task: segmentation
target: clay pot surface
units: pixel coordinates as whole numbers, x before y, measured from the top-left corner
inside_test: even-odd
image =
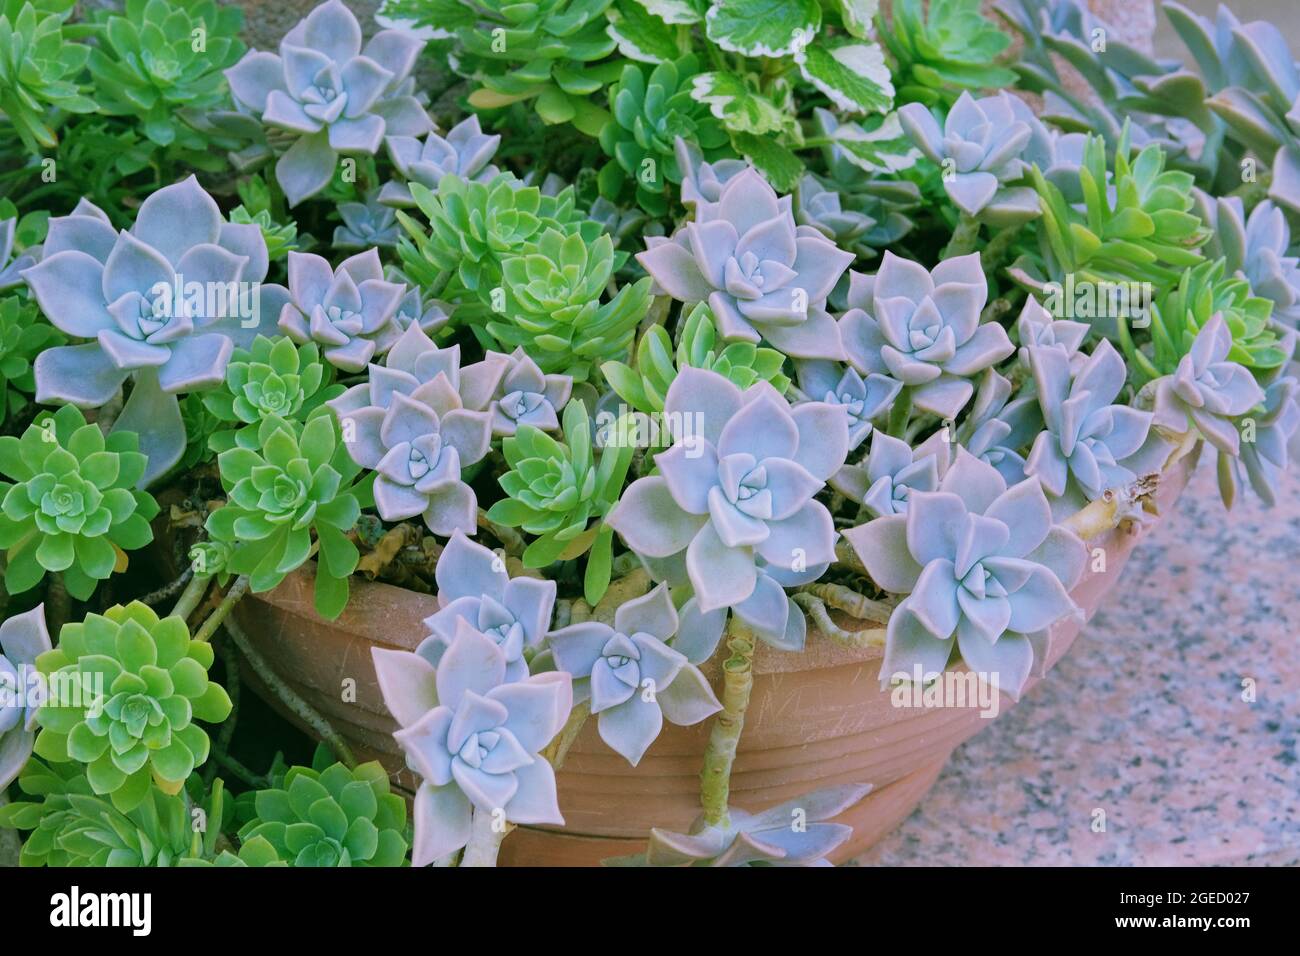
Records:
[[[850,650],[814,633],[803,654],[785,654],[760,645],[755,657],[753,694],[732,779],[732,803],[756,811],[824,786],[854,782],[872,783],[874,792],[840,818],[855,827],[855,836],[836,853],[839,861],[862,852],[904,818],[930,786],[952,750],[990,723],[977,706],[936,708],[896,706],[878,683],[882,649]],[[352,600],[338,621],[322,621],[312,608],[312,570],[307,566],[270,593],[246,597],[235,610],[241,624],[280,674],[347,737],[361,759],[380,759],[400,787],[412,793],[417,783],[390,734],[397,726],[384,707],[372,666],[371,649],[376,646],[413,650],[425,636],[422,620],[438,609],[436,598],[380,583],[354,581]],[[594,721],[587,721],[558,776],[560,806],[567,820],[563,830],[520,828],[504,842],[502,862],[529,865],[595,864],[605,857],[637,852],[650,826],[684,830],[698,813],[698,776],[710,724],[707,720],[691,728],[667,725],[635,769],[601,742]],[[1088,542],[1093,555],[1105,554],[1104,571],[1093,561],[1072,594],[1089,619],[1119,579],[1126,560],[1145,532],[1131,523]],[[1160,513],[1167,512],[1194,470],[1197,454],[1182,457],[1163,477],[1156,497]],[[1053,627],[1046,664],[1049,669],[1075,640],[1084,622],[1066,619]],[[703,669],[717,687],[720,683],[716,659]],[[1015,703],[1003,693],[998,713]]]

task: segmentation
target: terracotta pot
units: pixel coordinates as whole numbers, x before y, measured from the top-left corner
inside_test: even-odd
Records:
[[[976,706],[939,708],[897,707],[878,683],[882,649],[850,650],[814,633],[804,654],[785,654],[760,646],[755,658],[753,694],[732,778],[733,804],[755,811],[823,786],[853,782],[872,783],[873,792],[839,819],[854,826],[855,836],[837,851],[836,862],[860,854],[903,819],[931,786],[951,751],[989,723]],[[312,610],[312,569],[306,567],[269,594],[246,597],[235,609],[241,625],[282,676],[346,736],[361,758],[383,761],[398,786],[412,792],[416,784],[390,734],[396,725],[384,709],[369,653],[374,645],[413,650],[425,634],[421,621],[437,609],[435,598],[379,583],[354,582],[353,598],[339,621],[323,621]],[[635,769],[601,742],[594,721],[587,722],[558,775],[560,805],[568,824],[561,830],[521,827],[503,842],[502,863],[522,865],[594,865],[606,857],[638,852],[650,826],[684,829],[698,813],[698,777],[710,721],[686,728],[668,725]],[[1118,579],[1143,530],[1131,525],[1092,538],[1088,547],[1105,549],[1105,570],[1088,572],[1072,594],[1089,619]],[[1166,514],[1190,477],[1198,456],[1193,452],[1172,465],[1160,482],[1157,497],[1159,511]],[[1046,663],[1049,668],[1067,651],[1083,624],[1065,620],[1053,628]],[[718,687],[717,664],[704,670]],[[1002,694],[999,712],[1014,703]]]

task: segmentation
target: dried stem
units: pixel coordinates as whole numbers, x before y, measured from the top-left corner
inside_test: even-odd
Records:
[[[849,630],[841,628],[831,619],[824,601],[817,595],[805,592],[798,592],[793,595],[793,600],[807,613],[816,629],[839,644],[852,649],[863,649],[874,646],[883,646],[885,641],[885,632],[883,628],[870,628],[859,630]]]
[[[887,624],[894,608],[886,602],[873,600],[847,586],[831,583],[816,583],[800,587],[798,591],[815,596],[831,607],[848,614],[854,618],[880,624]]]
[[[334,751],[339,760],[350,769],[356,766],[356,760],[345,740],[321,714],[291,688],[274,670],[270,664],[253,645],[232,616],[224,622],[225,628],[237,646],[244,660],[269,690],[295,715],[299,718]]]
[[[193,571],[192,567],[187,567],[178,578],[138,599],[143,603],[152,606],[173,596],[190,582],[193,576]]]
[[[722,664],[724,681],[722,698],[723,710],[714,718],[701,772],[701,800],[706,824],[726,826],[728,819],[728,805],[731,775],[752,690],[755,635],[733,615],[728,624],[727,646],[731,654]]]

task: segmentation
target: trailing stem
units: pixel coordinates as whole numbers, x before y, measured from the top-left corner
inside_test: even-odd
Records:
[[[954,257],[968,254],[975,250],[978,244],[980,232],[980,222],[966,213],[962,213],[954,230],[952,237],[940,256],[941,261]]]
[[[731,654],[723,663],[724,684],[722,698],[723,710],[716,716],[712,726],[701,773],[701,799],[706,825],[726,826],[728,822],[728,804],[731,775],[752,689],[753,678],[752,671],[756,637],[733,614],[728,624],[727,647]]]
[[[475,807],[472,814],[471,833],[469,841],[464,849],[460,864],[461,867],[495,867],[501,843],[514,826],[503,820],[497,825],[497,816]]]
[[[177,601],[171,613],[172,616],[177,616],[187,620],[202,601],[207,592],[212,576],[195,574],[190,579]]]
[[[142,603],[153,606],[175,595],[192,581],[193,571],[192,567],[187,567],[177,579],[145,595],[139,599]]]
[[[590,701],[584,701],[574,706],[564,727],[543,751],[542,755],[557,771],[562,766],[567,755],[590,714]]]
[[[226,629],[238,648],[244,660],[264,684],[284,705],[287,709],[300,719],[321,739],[332,749],[340,761],[350,769],[356,767],[356,760],[345,740],[322,715],[283,681],[268,662],[253,645],[233,616],[224,622]]]
[[[218,606],[206,620],[195,634],[194,639],[200,641],[209,641],[215,633],[218,627],[226,620],[234,606],[247,592],[249,584],[249,578],[245,575],[240,575],[233,583]]]

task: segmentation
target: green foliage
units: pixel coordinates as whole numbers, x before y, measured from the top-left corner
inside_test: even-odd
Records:
[[[1123,340],[1132,366],[1150,379],[1173,373],[1184,355],[1188,353],[1198,332],[1216,313],[1221,315],[1232,337],[1232,346],[1227,359],[1259,372],[1280,367],[1291,354],[1284,348],[1270,319],[1273,302],[1253,294],[1248,280],[1238,275],[1226,275],[1226,261],[1221,260],[1206,261],[1184,271],[1177,285],[1155,300],[1150,310],[1151,353],[1138,353],[1130,340]]]
[[[600,521],[588,528],[588,521],[603,518],[619,499],[633,454],[633,444],[623,432],[606,444],[598,457],[593,450],[593,434],[589,414],[582,400],[570,401],[564,410],[562,443],[533,426],[520,426],[515,437],[503,439],[502,449],[511,470],[498,480],[508,497],[494,504],[487,515],[491,520],[538,536],[526,549],[522,558],[526,567],[542,568],[557,560],[576,558],[589,551],[584,579],[584,598],[593,605],[602,597],[610,581],[613,530]]]
[[[1089,136],[1078,177],[1085,206],[1082,211],[1068,203],[1060,189],[1035,168],[1031,175],[1044,214],[1036,223],[1047,276],[1061,282],[1068,273],[1092,282],[1122,280],[1154,283],[1161,291],[1177,283],[1185,269],[1198,265],[1203,259],[1199,249],[1211,236],[1193,210],[1193,177],[1188,173],[1165,169],[1165,152],[1155,144],[1145,148],[1131,162],[1127,135],[1123,135],[1117,148],[1112,175],[1107,168],[1105,139]]]
[[[235,573],[248,575],[253,592],[271,590],[312,555],[314,530],[319,553],[315,578],[315,607],[324,618],[337,618],[349,600],[349,577],[360,558],[356,546],[347,536],[360,514],[359,486],[354,483],[360,470],[348,454],[335,417],[324,408],[299,427],[276,416],[264,419],[257,430],[257,450],[236,446],[217,456],[221,480],[229,501],[210,515],[205,525],[212,538],[235,546],[226,566]]]
[[[98,109],[95,101],[84,95],[77,78],[85,66],[90,52],[88,46],[67,42],[63,25],[73,5],[60,2],[19,3],[8,0],[0,8],[0,111],[9,119],[28,151],[34,153],[53,148],[58,142],[57,132],[48,124],[47,109],[53,108],[72,113],[89,113]]]
[[[602,373],[620,398],[635,410],[649,414],[663,411],[665,397],[680,368],[688,366],[718,372],[743,390],[759,381],[768,381],[782,394],[791,382],[783,372],[785,356],[777,350],[741,342],[719,346],[713,315],[706,303],[698,303],[686,318],[675,353],[669,333],[660,325],[652,325],[642,336],[637,348],[634,367],[620,362],[609,362],[602,366]]]
[[[36,713],[40,728],[35,753],[53,763],[73,761],[86,766],[86,778],[93,793],[109,797],[119,812],[128,813],[146,800],[154,786],[168,794],[177,794],[194,769],[207,761],[210,739],[195,720],[219,723],[229,715],[232,703],[223,688],[207,678],[214,656],[211,645],[192,639],[181,617],[159,618],[149,607],[137,601],[63,626],[57,647],[36,659],[51,688],[49,700]]]
[[[271,846],[280,858],[297,867],[402,867],[408,847],[406,836],[406,804],[402,797],[391,792],[387,775],[378,762],[368,762],[350,770],[338,762],[320,771],[300,766],[291,767],[275,786],[257,792],[254,801],[256,816],[238,831],[245,847],[262,840]]]
[[[563,372],[578,380],[586,380],[594,364],[628,354],[637,324],[649,309],[651,281],[647,276],[619,290],[607,303],[600,300],[615,267],[616,258],[610,236],[602,234],[591,244],[578,230],[566,234],[556,229],[547,229],[532,246],[502,264],[504,285],[503,321],[488,321],[485,330],[509,352],[516,347],[528,347],[531,355],[544,372]]]
[[[287,256],[288,252],[299,249],[296,224],[292,219],[282,224],[276,221],[269,210],[265,209],[252,213],[242,204],[232,209],[229,216],[229,221],[238,224],[253,224],[258,226],[261,231],[268,250],[268,261],[274,262]]]
[[[35,306],[14,295],[0,297],[0,424],[4,423],[10,414],[17,414],[25,408],[35,388],[32,362],[43,349],[66,344],[66,338],[57,330],[43,320]]]
[[[286,337],[268,338],[259,334],[249,349],[235,348],[228,366],[223,387],[203,393],[202,400],[206,410],[221,422],[235,425],[212,433],[209,442],[212,451],[223,452],[239,444],[246,448],[256,448],[259,427],[267,419],[276,418],[303,424],[314,410],[342,391],[342,386],[332,386],[333,368],[320,361],[319,347],[313,342],[299,347]]]
[[[610,86],[607,92],[613,115],[599,134],[602,148],[612,159],[600,173],[601,194],[612,200],[618,200],[626,182],[632,182],[638,204],[653,216],[664,216],[668,211],[665,183],[679,184],[683,177],[673,153],[676,136],[699,146],[706,160],[712,161],[730,154],[728,135],[709,109],[691,96],[691,81],[698,71],[698,61],[693,54],[652,67],[635,64],[626,65],[618,82]]]
[[[899,101],[920,102],[928,106],[937,103],[953,104],[962,92],[1009,87],[1017,82],[1016,72],[992,63],[1010,44],[1011,38],[980,13],[980,0],[930,0],[927,10],[921,0],[894,0],[889,20],[882,13],[877,20],[880,35],[894,61]]]
[[[19,437],[0,436],[0,472],[15,483],[0,482],[4,510],[0,517],[0,548],[7,549],[5,585],[10,593],[21,593],[34,587],[47,572],[61,572],[69,594],[81,600],[89,598],[98,581],[108,578],[120,561],[125,567],[125,551],[141,548],[154,538],[149,523],[159,510],[152,496],[134,487],[144,472],[147,457],[138,452],[138,436],[133,432],[115,432],[106,437],[95,424],[88,425],[79,409],[65,405],[54,413],[43,412]]]
[[[195,0],[174,4],[164,0],[127,0],[122,15],[101,11],[95,22],[102,28],[100,43],[90,50],[88,63],[101,113],[134,117],[145,137],[159,146],[166,147],[180,139],[191,149],[204,149],[204,136],[178,120],[178,112],[188,110],[203,113],[220,105],[227,89],[222,71],[239,60],[245,50],[237,35],[242,24],[242,11],[236,6],[218,6],[211,0]]]

